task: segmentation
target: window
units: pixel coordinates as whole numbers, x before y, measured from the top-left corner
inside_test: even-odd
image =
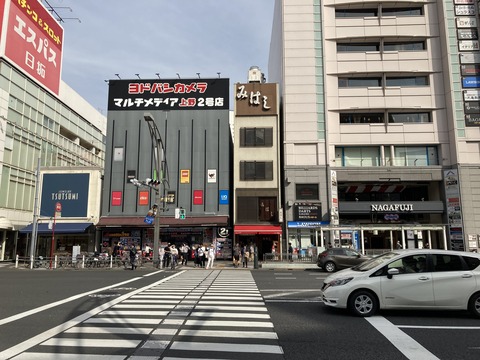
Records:
[[[419,6],[421,7],[416,7],[394,8],[382,8],[382,16],[395,16],[399,17],[404,16],[419,16],[423,15],[423,7]]]
[[[379,147],[337,147],[336,150],[336,162],[344,167],[356,166],[360,167],[365,166],[379,166],[381,162],[380,149]]]
[[[362,123],[360,124],[379,123],[384,123],[384,113],[340,113],[340,123],[347,124],[357,124]]]
[[[467,256],[463,256],[463,259],[467,265],[467,266],[469,270],[473,270],[480,266],[480,259],[472,257]]]
[[[425,166],[438,165],[438,159],[437,148],[432,146],[418,147],[413,146],[409,147],[400,146],[396,146],[394,150],[395,154],[395,166]]]
[[[450,255],[434,254],[433,256],[432,254],[434,269],[435,272],[458,271],[464,270],[462,261],[460,256]]]
[[[273,180],[273,162],[268,162],[246,161],[240,161],[240,180],[245,181]]]
[[[379,51],[380,48],[379,43],[337,43],[337,52],[360,52],[375,51]]]
[[[296,199],[299,200],[318,200],[319,198],[319,189],[318,184],[296,184]]]
[[[340,88],[355,87],[377,87],[381,86],[381,78],[379,77],[373,77],[369,78],[363,77],[356,77],[354,78],[339,78],[338,81],[338,85]]]
[[[377,17],[378,15],[378,10],[379,9],[376,8],[372,9],[336,9],[335,14],[336,18],[354,18],[373,17]]]
[[[428,76],[414,76],[410,77],[387,77],[386,80],[386,86],[399,86],[403,87],[420,86],[427,86],[429,83]]]
[[[240,128],[240,147],[269,147],[273,146],[273,128]]]
[[[425,50],[426,48],[425,41],[419,41],[417,42],[385,42],[383,46],[383,50],[386,51],[418,51]]]
[[[422,112],[418,113],[389,113],[388,119],[389,123],[427,123],[431,122],[430,113],[426,112]]]

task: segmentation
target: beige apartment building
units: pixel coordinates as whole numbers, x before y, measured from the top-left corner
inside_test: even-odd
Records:
[[[473,251],[479,247],[480,219],[480,65],[477,4],[474,0],[421,1],[276,0],[268,73],[270,82],[279,82],[282,109],[283,177],[285,188],[285,239],[299,248],[334,246],[352,246],[370,254],[399,246],[405,248],[433,247]]]

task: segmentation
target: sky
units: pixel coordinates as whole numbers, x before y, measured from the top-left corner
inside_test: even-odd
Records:
[[[116,73],[122,79],[158,79],[157,72],[162,79],[177,79],[179,74],[180,78],[197,78],[199,72],[201,78],[221,77],[230,79],[231,95],[236,82],[246,83],[250,66],[258,66],[268,79],[268,60],[273,16],[274,0],[46,0],[63,19],[64,39],[62,71],[62,80],[106,116],[108,93],[108,83],[104,80],[117,79]],[[44,5],[49,8],[44,0]]]

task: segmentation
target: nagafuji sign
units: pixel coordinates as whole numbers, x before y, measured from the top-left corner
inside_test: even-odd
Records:
[[[398,212],[406,212],[413,211],[413,204],[371,204],[371,211],[379,211]]]

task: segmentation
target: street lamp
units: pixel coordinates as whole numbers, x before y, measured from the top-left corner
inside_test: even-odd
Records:
[[[164,210],[165,202],[165,198],[163,193],[165,188],[165,182],[168,182],[165,172],[165,150],[162,138],[159,130],[154,121],[152,114],[148,113],[144,113],[144,119],[148,126],[152,142],[152,147],[154,155],[155,169],[154,178],[159,181],[159,188],[156,192],[155,204],[162,204],[155,215],[154,226],[154,243],[153,250],[154,254],[153,258],[154,264],[158,264],[159,254],[160,222],[160,214],[159,212]]]

